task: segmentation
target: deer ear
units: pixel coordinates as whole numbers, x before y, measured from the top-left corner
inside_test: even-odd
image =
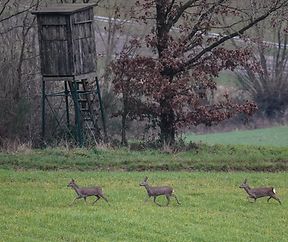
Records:
[[[246,185],[247,181],[247,178],[245,178],[244,182]]]
[[[144,181],[147,181],[148,179],[147,175],[144,179]]]
[[[72,177],[71,181],[74,182],[74,179]]]

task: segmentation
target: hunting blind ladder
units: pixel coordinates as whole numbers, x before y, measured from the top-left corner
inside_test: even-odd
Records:
[[[93,25],[94,15],[93,10],[94,4],[59,4],[41,8],[31,13],[37,15],[40,54],[41,62],[42,88],[42,136],[46,143],[55,137],[59,139],[68,139],[72,137],[79,146],[93,142],[98,142],[107,137],[106,132],[103,107],[101,97],[98,79],[96,73],[96,54],[95,35]],[[99,112],[101,117],[103,134],[98,124]],[[73,118],[74,123],[70,123]]]

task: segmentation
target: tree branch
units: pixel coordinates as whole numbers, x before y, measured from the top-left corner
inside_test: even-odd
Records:
[[[204,19],[206,19],[212,12],[213,14],[213,12],[217,6],[221,5],[222,1],[223,2],[227,0],[219,0],[218,3],[213,4],[213,6],[212,6],[205,12],[200,16],[197,22],[193,27],[192,30],[188,36],[187,35],[186,41],[187,41],[193,38],[194,35],[198,32],[200,25]]]
[[[0,23],[4,21],[8,20],[14,17],[24,13],[39,5],[40,4],[36,3],[30,6],[30,7],[15,13],[1,19],[0,18]]]
[[[188,1],[180,7],[179,8],[175,16],[174,17],[172,16],[168,19],[167,24],[169,27],[169,29],[176,23],[184,12],[186,10],[199,0],[190,0]],[[165,15],[168,15],[168,11],[167,14]]]
[[[0,17],[2,15],[5,10],[5,9],[10,1],[11,0],[6,0],[6,1],[3,6],[0,12]]]
[[[245,31],[246,31],[258,23],[266,18],[272,13],[284,6],[288,4],[287,3],[286,1],[279,5],[278,4],[278,0],[273,7],[267,12],[254,20],[242,28],[237,31],[234,32],[221,38],[220,39],[209,46],[205,48],[195,56],[182,65],[182,67],[177,70],[175,70],[175,74],[188,68],[195,66],[194,63],[196,62],[204,55],[228,40],[243,35]]]

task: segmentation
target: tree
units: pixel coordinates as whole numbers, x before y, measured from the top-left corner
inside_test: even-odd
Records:
[[[36,44],[36,33],[33,29],[35,22],[35,17],[31,15],[30,10],[38,6],[40,1],[38,0],[29,0],[20,2],[13,0],[0,2],[0,54],[2,58],[0,58],[0,85],[1,83],[0,98],[1,102],[0,109],[1,113],[0,124],[0,137],[2,138],[30,141],[37,136],[37,113],[38,105],[35,101],[39,93],[38,84],[34,79],[38,70]],[[31,111],[33,108],[34,112]]]
[[[253,28],[254,34],[255,35],[253,57],[256,63],[258,63],[259,67],[257,71],[253,70],[247,66],[246,67],[236,71],[241,88],[245,90],[257,104],[259,108],[258,112],[260,115],[270,119],[279,118],[284,114],[288,106],[288,69],[287,71],[288,54],[287,50],[288,36],[287,30],[288,30],[287,20],[285,17],[285,13],[283,12],[270,21],[264,21]],[[272,37],[272,42],[264,41],[267,35]],[[266,27],[270,25],[270,29]]]
[[[174,0],[145,0],[136,2],[137,7],[133,13],[133,17],[146,22],[153,22],[151,34],[147,35],[145,45],[152,49],[154,55],[138,56],[134,58],[124,55],[114,63],[113,68],[115,79],[116,92],[121,92],[121,82],[128,82],[132,93],[130,101],[138,106],[135,113],[131,112],[131,118],[135,115],[143,116],[143,110],[149,110],[149,117],[160,129],[160,139],[162,143],[174,144],[177,129],[182,126],[203,124],[210,125],[229,118],[238,113],[244,113],[250,115],[256,110],[255,104],[250,102],[238,103],[232,102],[226,94],[218,103],[209,102],[209,98],[216,88],[214,80],[221,70],[228,69],[233,70],[237,67],[248,63],[250,56],[249,48],[235,49],[223,45],[229,40],[238,37],[245,41],[244,33],[255,25],[280,9],[287,7],[288,1],[280,0],[271,1],[251,15],[249,11],[245,11],[245,5],[238,4],[227,0],[219,0],[215,1],[201,0],[178,1]],[[227,26],[222,20],[223,16],[229,19]],[[125,78],[118,78],[123,72],[127,74]],[[230,33],[226,34],[229,29]]]
[[[130,56],[135,56],[137,52],[139,54],[141,50],[135,46],[128,45],[132,39],[133,41],[133,29],[137,28],[138,24],[135,19],[129,20],[129,13],[132,6],[131,2],[127,1],[107,0],[109,1],[102,2],[97,10],[101,13],[105,10],[106,17],[102,16],[95,16],[100,19],[97,20],[95,25],[97,44],[97,51],[98,57],[97,59],[98,73],[100,77],[103,102],[105,106],[105,112],[107,117],[114,116],[119,106],[123,105],[123,111],[121,115],[121,142],[123,145],[127,145],[126,129],[129,125],[129,121],[127,119],[126,96],[124,92],[121,98],[115,96],[112,86],[112,73],[110,67],[111,61],[117,56],[124,53]],[[109,129],[111,135],[119,132],[119,120],[106,118]],[[142,29],[142,33],[137,37],[142,40],[148,32],[148,28],[146,27]]]

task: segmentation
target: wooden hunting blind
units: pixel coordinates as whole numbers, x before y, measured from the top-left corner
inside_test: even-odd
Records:
[[[64,97],[66,115],[61,115],[56,118],[59,127],[65,122],[67,130],[71,130],[70,116],[75,117],[75,137],[77,142],[81,147],[83,144],[83,137],[88,129],[93,134],[94,140],[99,140],[100,130],[97,124],[97,117],[95,106],[95,99],[100,106],[101,115],[105,134],[106,134],[104,121],[104,117],[98,80],[96,74],[96,48],[94,26],[93,28],[94,15],[93,8],[96,4],[58,4],[40,8],[31,13],[37,16],[39,48],[41,64],[42,84],[42,135],[44,140],[46,125],[46,120],[47,105],[52,111],[51,113],[55,114],[60,110],[64,110],[58,105],[56,109],[48,98],[55,97]],[[69,107],[71,103],[74,108],[72,115]],[[65,90],[54,90],[60,87]],[[55,89],[51,92],[51,86]],[[62,121],[65,116],[66,122]],[[52,81],[55,85],[50,85]],[[62,102],[58,101],[58,104]]]
[[[32,13],[37,15],[40,53],[41,59],[41,71],[43,76],[51,77],[74,76],[96,72],[96,56],[95,37],[93,25],[94,14],[93,9],[94,4],[60,4],[33,11]]]

